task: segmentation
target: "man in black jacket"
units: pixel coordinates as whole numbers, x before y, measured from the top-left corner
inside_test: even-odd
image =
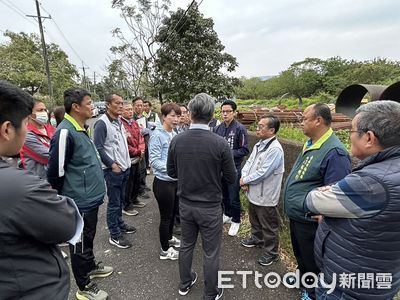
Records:
[[[191,270],[193,252],[199,231],[202,237],[202,245],[204,253],[203,263],[205,288],[203,298],[208,299],[220,299],[223,293],[223,289],[218,289],[217,276],[218,278],[219,258],[222,230],[222,197],[221,176],[229,183],[234,182],[237,175],[231,151],[227,142],[221,137],[212,133],[209,129],[208,125],[214,113],[214,100],[205,93],[197,94],[190,102],[188,106],[192,122],[190,129],[177,135],[171,142],[168,155],[167,170],[169,176],[178,179],[178,194],[180,201],[180,215],[182,232],[179,259],[180,282],[179,289],[179,295],[187,295],[197,278],[197,273]]]
[[[73,237],[76,230],[79,215],[71,199],[57,196],[56,191],[51,189],[49,184],[38,177],[12,167],[0,158],[0,299],[68,299],[70,283],[68,267],[57,244],[69,240]],[[13,156],[19,152],[24,142],[27,131],[26,127],[28,116],[32,113],[33,99],[29,94],[14,86],[4,81],[0,81],[0,156]]]

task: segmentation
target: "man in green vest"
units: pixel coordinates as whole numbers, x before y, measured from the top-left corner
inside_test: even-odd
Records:
[[[96,283],[90,279],[97,277],[107,277],[113,273],[113,268],[96,262],[94,254],[94,241],[98,219],[99,206],[104,202],[105,186],[101,161],[98,153],[90,137],[90,131],[85,122],[92,117],[92,105],[91,94],[80,88],[72,88],[64,91],[64,99],[65,115],[64,119],[59,125],[55,134],[52,139],[49,152],[50,156],[47,173],[48,181],[59,194],[67,196],[73,199],[84,221],[84,225],[81,242],[70,246],[71,266],[78,288],[76,299],[106,300],[108,296],[106,292],[98,288]]]
[[[302,125],[304,134],[309,137],[294,165],[286,181],[284,192],[284,199],[285,213],[289,217],[290,221],[291,242],[301,275],[310,272],[318,275],[319,270],[315,262],[314,255],[314,243],[315,235],[318,225],[318,216],[308,217],[303,208],[304,202],[308,193],[315,188],[320,187],[334,183],[340,180],[350,173],[351,169],[351,160],[349,155],[343,144],[338,139],[331,128],[332,116],[329,108],[326,104],[318,103],[306,108],[303,114],[303,118]],[[315,288],[304,288],[302,291],[302,299],[306,300],[311,299],[315,299]],[[313,277],[308,276],[307,285],[312,285],[312,281]]]

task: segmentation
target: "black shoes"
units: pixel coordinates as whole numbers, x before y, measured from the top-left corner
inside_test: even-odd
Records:
[[[247,239],[243,239],[241,242],[242,246],[249,248],[251,248],[257,246],[258,246],[258,247],[262,245],[263,241],[260,241],[255,239],[251,237]]]
[[[179,294],[183,296],[187,295],[197,280],[197,276],[198,277],[196,272],[192,272],[192,276],[193,278],[190,284],[186,288],[180,289],[179,290]]]
[[[279,260],[279,256],[275,256],[275,257],[263,255],[257,261],[260,265],[264,266],[268,266]]]
[[[110,237],[109,240],[109,242],[110,244],[122,249],[124,249],[132,247],[132,246],[131,242],[126,239],[122,234],[119,238],[114,238]]]

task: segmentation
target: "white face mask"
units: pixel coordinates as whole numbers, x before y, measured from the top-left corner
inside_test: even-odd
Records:
[[[48,116],[47,112],[43,111],[45,112],[36,112],[35,115],[36,115],[36,119],[35,119],[39,124],[44,125],[48,122]]]
[[[53,118],[50,118],[50,124],[54,127],[58,126],[57,125],[57,122],[55,118],[51,117]]]

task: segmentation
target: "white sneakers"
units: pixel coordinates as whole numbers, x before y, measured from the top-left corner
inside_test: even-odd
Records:
[[[166,259],[173,260],[177,260],[179,257],[179,252],[172,247],[171,247],[166,251],[165,251],[161,249],[160,255],[160,259],[163,260],[168,260]]]
[[[232,236],[236,236],[238,232],[240,227],[240,223],[232,222],[231,221],[231,225],[229,230],[228,235]]]
[[[231,219],[233,218],[226,216],[224,213],[223,215],[223,224],[230,224],[232,223]]]
[[[173,238],[169,240],[169,245],[170,247],[174,247],[179,248],[181,243],[181,241],[177,238],[174,236],[171,237]]]
[[[240,227],[240,223],[233,222],[231,217],[226,216],[228,215],[223,214],[223,224],[231,224],[228,234],[231,236],[236,236],[238,232]]]

